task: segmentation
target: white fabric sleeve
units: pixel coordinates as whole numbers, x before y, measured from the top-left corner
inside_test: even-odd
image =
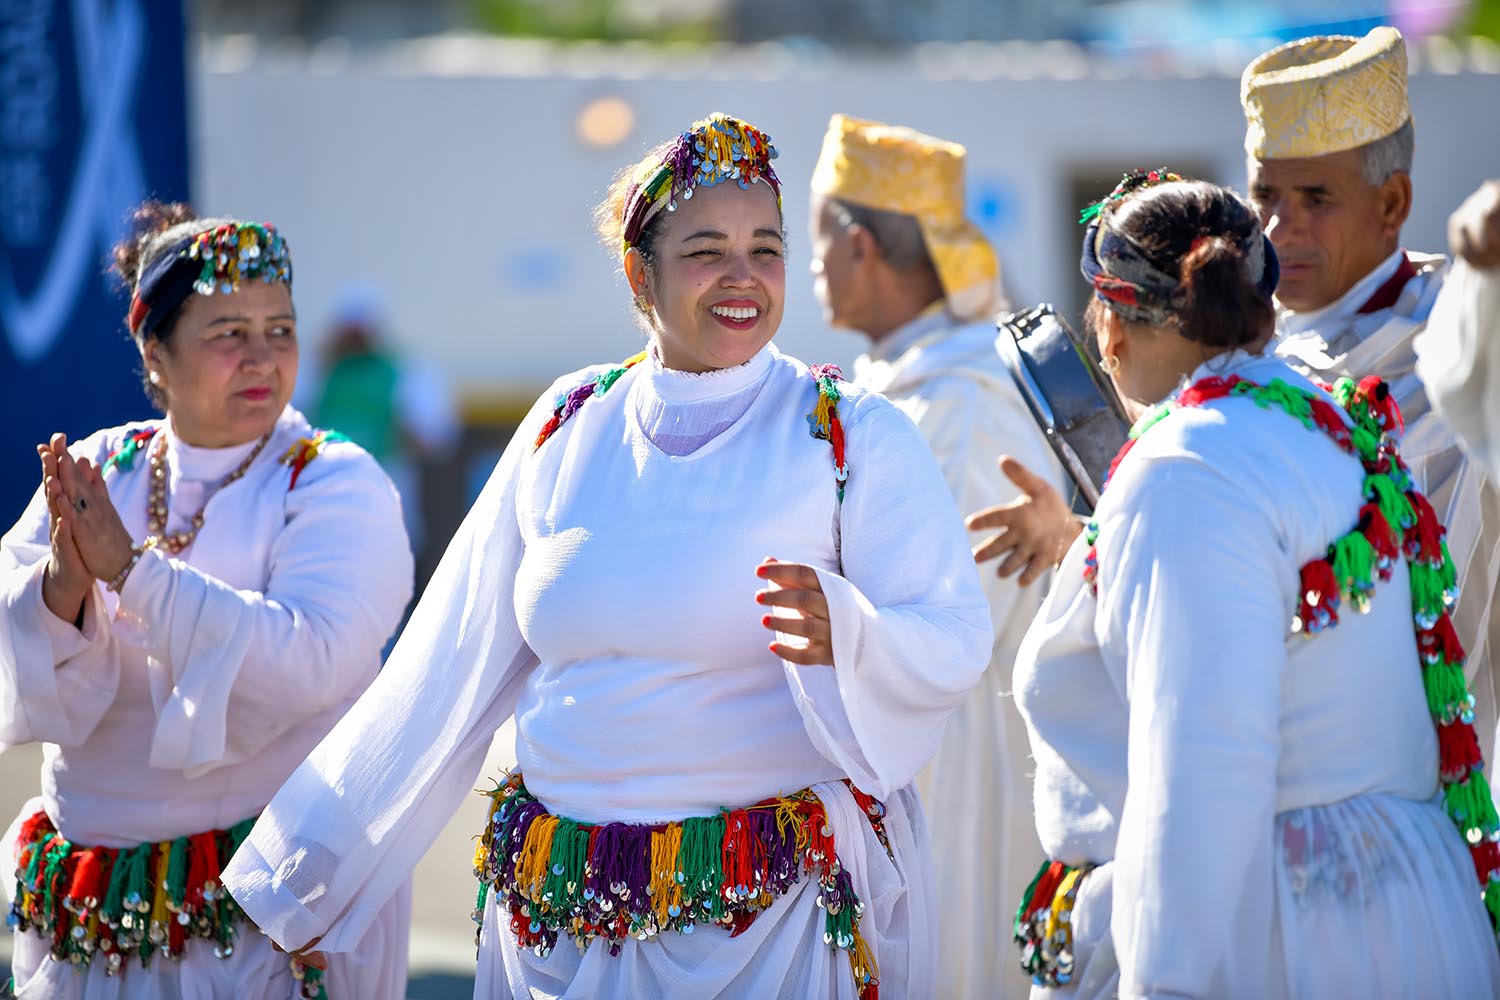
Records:
[[[857,397],[846,435],[850,476],[840,514],[842,574],[817,570],[830,613],[834,667],[784,664],[794,697],[814,746],[866,792],[885,799],[910,782],[936,751],[946,720],[983,675],[993,642],[990,614],[954,500],[931,453],[911,421],[882,398],[867,393]]]
[[[266,591],[239,590],[156,549],[144,554],[121,589],[116,638],[143,647],[148,657],[151,690],[157,716],[148,759],[153,767],[186,771],[191,777],[250,758],[302,719],[324,712],[356,696],[374,678],[382,647],[398,623],[412,590],[412,563],[397,496],[374,460],[352,445],[335,445],[312,463],[285,497],[286,523],[271,545]]]
[[[1416,369],[1433,407],[1458,437],[1472,458],[1481,463],[1492,477],[1500,478],[1500,269],[1479,270],[1458,259],[1453,262],[1425,326],[1413,344],[1418,356]]]
[[[537,659],[521,636],[514,609],[514,582],[523,552],[515,501],[521,464],[554,397],[541,398],[513,437],[493,475],[450,544],[392,654],[377,679],[278,792],[225,872],[224,883],[252,920],[278,944],[299,948],[320,935],[319,951],[352,951],[385,902],[402,884],[476,782],[494,733],[511,714]]]
[[[1128,784],[1116,851],[1111,925],[1121,969],[1120,996],[1207,997],[1227,955],[1265,953],[1269,945],[1272,843],[1285,645],[1298,573],[1276,540],[1280,532],[1244,490],[1198,460],[1175,458],[1122,467],[1111,492],[1123,501],[1100,519],[1097,635],[1113,674],[1123,677],[1129,702]]]
[[[42,582],[50,555],[50,516],[43,493],[39,488],[16,525],[0,540],[0,750],[34,741],[51,742],[68,748],[86,740],[113,702],[119,679],[119,661],[112,648],[97,583],[86,598],[82,630],[57,618],[42,600]],[[75,456],[86,455],[97,462],[103,434],[69,449]]]
[[[958,376],[930,380],[922,386],[922,403],[908,411],[933,452],[962,514],[1019,500],[1021,492],[1000,470],[998,460],[1003,453],[1011,456],[1066,496],[1071,492],[1061,467],[1017,389]],[[1003,580],[991,568],[981,571],[981,583],[990,606],[993,625],[998,632],[1003,629],[1022,600],[1038,605],[1047,588],[1047,577],[1028,587],[1021,587],[1014,576]],[[1011,637],[1011,645],[1019,641],[1019,635]],[[997,634],[997,646],[1004,638]]]

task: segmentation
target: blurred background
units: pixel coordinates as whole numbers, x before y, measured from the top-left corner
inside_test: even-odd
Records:
[[[58,429],[74,436],[150,414],[123,322],[124,296],[103,276],[103,257],[141,197],[187,198],[203,212],[274,221],[293,249],[303,362],[296,401],[319,422],[349,432],[382,460],[403,492],[424,580],[525,409],[557,374],[639,350],[623,280],[593,234],[591,214],[614,172],[708,111],[725,110],[762,126],[778,144],[792,254],[781,349],[812,362],[849,363],[862,342],[824,327],[807,272],[807,183],[829,115],[838,112],[908,125],[967,145],[969,214],[999,246],[1009,301],[1081,309],[1076,214],[1132,167],[1161,165],[1244,189],[1239,73],[1258,52],[1292,38],[1397,25],[1408,38],[1417,140],[1416,205],[1404,242],[1414,250],[1443,251],[1446,215],[1486,177],[1500,175],[1500,0],[249,0],[0,0],[0,414],[0,521],[14,523],[39,479],[32,445]],[[419,869],[412,997],[468,997],[473,959],[469,836],[483,820],[477,797]],[[5,822],[37,787],[35,747],[0,754],[0,815]],[[355,361],[388,372],[381,394],[360,393]],[[510,753],[503,733],[493,756]]]

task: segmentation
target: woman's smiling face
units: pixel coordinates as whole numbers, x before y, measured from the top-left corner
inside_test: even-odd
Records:
[[[633,289],[646,297],[654,318],[655,338],[662,363],[669,368],[697,373],[745,364],[771,340],[779,327],[784,307],[785,261],[781,211],[775,194],[767,183],[755,183],[742,190],[735,182],[694,189],[691,198],[679,198],[676,211],[661,213],[654,250],[655,264],[646,270],[638,251],[627,256],[626,268]]]

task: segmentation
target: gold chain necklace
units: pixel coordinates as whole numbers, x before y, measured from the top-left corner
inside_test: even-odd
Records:
[[[243,476],[268,442],[272,433],[268,432],[237,467],[205,497],[203,505],[191,519],[189,530],[167,534],[166,527],[168,518],[166,448],[166,436],[163,432],[154,443],[149,454],[149,463],[151,480],[148,495],[148,536],[142,548],[161,547],[174,556],[193,543],[203,525],[206,506],[215,494]]]

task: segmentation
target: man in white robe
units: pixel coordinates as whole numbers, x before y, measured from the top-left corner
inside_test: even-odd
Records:
[[[1061,487],[1065,477],[995,349],[995,310],[1000,306],[998,261],[992,246],[964,216],[964,147],[907,129],[834,115],[813,178],[813,272],[828,323],[867,336],[871,346],[855,363],[855,384],[884,394],[911,417],[934,452],[961,509],[1011,501],[1020,493],[996,467],[995,454],[1005,451]],[[1011,696],[1011,673],[1017,647],[1045,593],[987,573],[986,590],[997,640],[984,678],[949,723],[939,750],[917,781],[932,838],[939,915],[940,969],[935,995],[947,998],[1021,998],[1029,987],[1008,944],[1012,910],[1041,857],[1031,806],[1031,768],[1026,733]]]

